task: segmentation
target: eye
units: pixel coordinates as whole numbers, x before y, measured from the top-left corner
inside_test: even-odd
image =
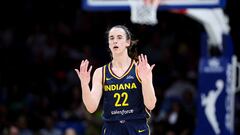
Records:
[[[120,35],[116,37],[118,38],[116,39],[120,39],[124,38]]]
[[[115,38],[111,36],[110,38],[109,36],[109,40],[113,40]]]

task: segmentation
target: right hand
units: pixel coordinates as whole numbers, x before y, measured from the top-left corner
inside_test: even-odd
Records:
[[[87,60],[82,60],[81,64],[80,65],[79,69],[75,69],[76,72],[82,84],[87,84],[87,86],[90,82],[90,78],[91,79],[90,75],[92,68],[92,67],[91,65],[89,69],[88,70],[89,61]]]

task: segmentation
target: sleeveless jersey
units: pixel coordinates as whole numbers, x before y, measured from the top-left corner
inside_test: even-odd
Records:
[[[150,117],[150,114],[145,107],[143,100],[141,82],[137,74],[136,67],[136,66],[132,60],[131,64],[127,71],[120,77],[114,74],[114,73],[111,68],[112,67],[112,63],[103,66],[103,120],[106,121],[117,121],[122,120],[141,119],[145,119]]]

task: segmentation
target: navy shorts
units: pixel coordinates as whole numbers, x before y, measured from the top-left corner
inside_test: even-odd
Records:
[[[108,122],[104,122],[101,135],[150,135],[150,128],[147,122],[147,120],[119,120],[121,121]]]

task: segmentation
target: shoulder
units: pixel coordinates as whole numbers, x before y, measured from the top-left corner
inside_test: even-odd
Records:
[[[105,69],[106,65],[99,67],[95,69],[94,74],[99,75],[101,76]]]
[[[103,73],[104,75],[106,68],[109,63],[108,63],[104,65],[95,69],[94,74],[95,75],[100,76],[101,77]]]
[[[96,69],[95,70],[93,76],[93,81],[96,82],[96,81],[101,82],[101,85],[104,81],[104,76],[105,78],[104,71],[104,66],[103,66],[101,67],[100,67]]]
[[[103,68],[104,67],[97,67],[99,68],[95,69],[94,74],[98,74],[101,75]]]
[[[93,74],[93,81],[94,83],[98,82],[102,82],[102,67],[100,67],[96,69],[95,70]]]

